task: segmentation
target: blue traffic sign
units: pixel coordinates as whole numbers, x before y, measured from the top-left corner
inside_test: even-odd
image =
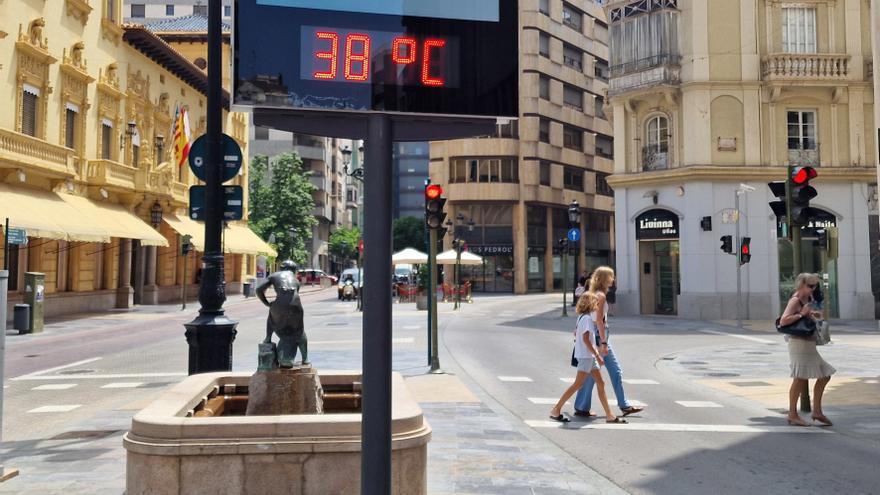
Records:
[[[581,238],[581,234],[580,230],[576,228],[573,228],[568,231],[567,236],[568,239],[573,242],[578,242]]]
[[[224,196],[224,212],[223,221],[240,220],[243,218],[243,190],[242,186],[223,186]],[[190,216],[193,220],[202,221],[206,221],[206,195],[205,186],[197,186],[190,186],[190,205],[189,210]]]
[[[8,243],[11,245],[26,245],[28,242],[27,236],[27,232],[25,229],[15,228],[9,228],[8,233]]]
[[[222,168],[222,182],[228,181],[234,178],[238,173],[242,166],[243,160],[242,150],[233,138],[223,133],[222,138],[222,154],[221,158]],[[206,170],[208,149],[207,142],[207,135],[202,135],[194,141],[190,149],[188,159],[191,169],[196,177],[203,181],[207,182],[206,177]]]

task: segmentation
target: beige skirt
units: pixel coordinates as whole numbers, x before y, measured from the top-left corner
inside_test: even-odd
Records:
[[[791,377],[802,379],[816,379],[829,377],[835,373],[836,369],[825,361],[818,352],[815,340],[810,340],[795,338],[788,338],[788,344],[790,357]]]

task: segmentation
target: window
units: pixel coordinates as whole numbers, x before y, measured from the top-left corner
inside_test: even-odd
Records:
[[[563,131],[564,136],[563,145],[567,148],[579,151],[583,151],[583,133],[580,129],[564,126]]]
[[[563,3],[563,24],[579,32],[582,32],[583,18],[583,14],[566,3]]]
[[[608,174],[600,173],[596,173],[596,194],[604,196],[614,196],[614,193],[607,181]]]
[[[539,54],[549,59],[550,55],[550,37],[548,34],[541,32],[539,35]]]
[[[782,9],[782,38],[783,52],[790,53],[817,53],[816,38],[816,9],[808,7],[786,7]]]
[[[679,60],[677,31],[678,11],[671,9],[664,8],[645,14],[629,17],[619,21],[612,21],[610,28],[609,49],[612,78],[627,74],[641,71],[665,64],[677,64]]]
[[[788,150],[817,150],[816,127],[816,111],[789,111],[787,119],[788,127]]]
[[[595,77],[603,81],[607,81],[609,77],[609,71],[608,62],[600,59],[595,59],[594,70]]]
[[[107,19],[115,22],[117,19],[117,12],[116,10],[117,0],[105,0],[105,16]]]
[[[161,164],[163,160],[164,154],[164,137],[160,136],[156,136],[155,145],[155,163],[157,166]]]
[[[595,139],[595,143],[596,155],[599,156],[610,159],[613,159],[613,140],[607,136],[601,135],[597,135]]]
[[[26,87],[23,92],[22,99],[22,133],[33,137],[37,137],[37,119],[39,92],[36,88],[32,88]]]
[[[540,185],[547,186],[551,186],[551,163],[542,161],[539,165],[539,181]]]
[[[600,96],[597,96],[593,98],[595,106],[595,111],[594,115],[599,118],[605,118],[606,116],[604,110],[604,106],[605,102],[604,98]]]
[[[539,142],[550,143],[550,124],[549,120],[545,119],[540,119],[539,124]]]
[[[579,110],[583,110],[583,91],[579,88],[565,84],[564,89],[564,95],[563,102],[564,100],[564,105]]]
[[[107,121],[103,121],[101,128],[101,159],[106,160],[112,160],[111,154],[113,137],[113,129],[112,124]]]
[[[563,49],[563,61],[565,65],[574,69],[581,71],[583,70],[583,52],[574,46],[569,44],[564,44]]]
[[[482,158],[476,159],[458,158],[452,160],[450,170],[450,183],[519,183],[517,159],[511,158]]]
[[[565,189],[573,190],[583,192],[583,170],[571,167],[564,167],[564,179],[563,184]]]
[[[131,137],[131,144],[132,148],[131,157],[131,166],[138,167],[140,163],[139,156],[141,142],[139,132],[135,129],[134,133]]]
[[[171,4],[165,6],[165,12],[166,16],[174,16],[175,14],[175,5]]]
[[[550,78],[546,76],[541,75],[539,78],[539,95],[541,99],[550,100]]]
[[[131,18],[145,18],[145,4],[131,4]]]
[[[193,8],[193,15],[207,16],[208,14],[208,6],[206,5],[194,5]]]
[[[77,110],[68,105],[65,111],[65,145],[67,148],[74,149],[76,148],[76,136],[77,114]]]
[[[544,13],[542,14],[548,15],[550,14],[549,5],[549,0],[539,0],[539,12]]]
[[[646,144],[650,151],[664,153],[668,151],[668,121],[666,117],[662,116],[655,116],[648,121],[646,127]]]
[[[224,6],[223,15],[225,17],[231,17],[231,6],[227,5],[228,6]]]

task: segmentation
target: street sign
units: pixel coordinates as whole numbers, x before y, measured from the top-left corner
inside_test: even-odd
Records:
[[[236,141],[230,135],[222,134],[222,178],[221,182],[225,182],[234,178],[239,172],[242,166],[243,160],[242,150]],[[207,143],[207,135],[202,135],[194,141],[190,148],[189,159],[190,168],[196,177],[203,181],[206,181],[206,172],[208,148]]]
[[[223,186],[224,194],[224,221],[239,220],[243,219],[243,188],[240,186]],[[189,200],[190,200],[189,215],[193,220],[206,221],[205,194],[205,186],[191,186]]]
[[[567,236],[568,240],[573,242],[577,242],[580,241],[581,237],[581,233],[579,229],[577,228],[573,228],[568,231]]]
[[[266,108],[368,112],[372,111],[479,117],[518,117],[518,83],[519,47],[518,10],[516,3],[509,0],[409,0],[405,1],[305,0],[238,0],[235,11],[234,104]]]
[[[15,228],[9,228],[8,233],[8,243],[11,245],[26,245],[28,242],[27,236],[27,232],[25,229]]]

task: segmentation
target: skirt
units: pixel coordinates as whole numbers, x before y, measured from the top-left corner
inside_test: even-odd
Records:
[[[835,373],[836,369],[825,361],[818,352],[815,340],[810,340],[795,338],[789,338],[788,343],[790,359],[791,377],[801,379],[816,379],[829,377]]]

